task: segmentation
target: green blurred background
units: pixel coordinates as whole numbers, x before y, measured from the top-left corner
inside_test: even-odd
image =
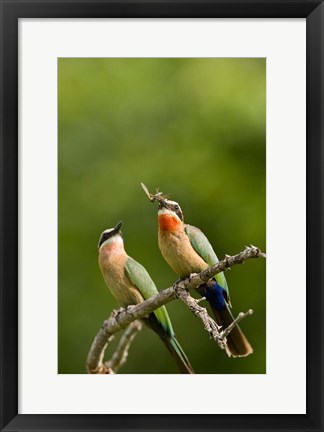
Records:
[[[220,259],[226,254],[235,254],[251,243],[265,250],[266,174],[266,60],[262,59],[85,59],[63,58],[58,60],[58,95],[59,139],[58,146],[59,202],[58,373],[86,373],[85,362],[91,344],[103,321],[117,305],[105,285],[98,267],[97,244],[101,232],[122,220],[126,252],[146,267],[159,289],[169,287],[177,278],[161,256],[157,242],[157,207],[149,202],[140,186],[142,180],[152,192],[158,187],[181,204],[186,222],[199,227],[208,237]],[[266,373],[266,311],[265,260],[250,260],[243,266],[235,266],[226,276],[229,284],[234,315],[253,307],[255,315],[244,320],[241,326],[254,348],[253,355],[240,359],[228,358],[209,337],[202,325],[180,301],[174,301],[167,306],[177,336],[197,373]],[[178,373],[175,363],[157,336],[145,327],[132,344],[128,361],[118,373]],[[106,357],[112,353],[121,333],[108,349]]]

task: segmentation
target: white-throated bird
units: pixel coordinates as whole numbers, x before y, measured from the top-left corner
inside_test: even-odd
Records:
[[[158,239],[159,247],[163,256],[169,265],[181,279],[187,278],[193,273],[198,273],[215,264],[219,261],[216,254],[206,236],[198,228],[184,223],[184,219],[182,211],[179,204],[166,198],[162,193],[150,194],[146,186],[142,183],[143,190],[152,202],[157,201],[159,205],[158,210]],[[231,306],[227,282],[223,272],[215,275],[215,277],[206,283],[197,288],[200,295],[206,298],[214,314],[217,323],[224,329],[232,323],[234,318],[230,310]],[[244,357],[252,353],[253,349],[240,328],[236,325],[228,335],[227,340],[226,351],[229,356],[236,357]]]
[[[124,248],[124,243],[120,229],[123,222],[119,222],[114,228],[108,229],[101,234],[98,245],[99,253],[99,266],[106,284],[117,301],[123,307],[139,304],[150,297],[158,293],[158,291],[152,279],[144,267],[132,258],[128,256]],[[176,362],[181,373],[193,374],[194,372],[186,355],[175,337],[171,322],[166,308],[162,306],[141,320],[157,333],[164,343]]]

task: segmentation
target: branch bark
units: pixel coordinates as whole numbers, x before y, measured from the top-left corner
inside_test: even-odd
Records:
[[[217,274],[228,269],[234,265],[243,264],[246,260],[266,256],[258,247],[251,245],[241,252],[233,256],[225,255],[225,258],[221,261],[198,274],[194,274],[187,278],[176,283],[172,286],[162,291],[137,305],[113,311],[108,319],[104,322],[94,340],[90,349],[87,360],[87,369],[89,373],[107,373],[107,367],[103,362],[104,353],[109,342],[113,339],[113,335],[117,332],[123,329],[136,320],[138,320],[148,315],[156,309],[177,298],[181,298],[187,304],[191,302],[192,306],[191,310],[202,319],[206,329],[213,338],[222,348],[226,336],[231,330],[224,329],[221,334],[215,321],[210,318],[205,309],[198,305],[197,301],[188,294],[188,291],[196,288],[206,282]],[[236,318],[240,320],[251,313],[240,315]],[[194,300],[195,306],[190,299]],[[202,310],[206,311],[206,314]]]
[[[178,292],[178,297],[185,303],[195,316],[199,317],[202,321],[205,329],[210,335],[213,340],[218,344],[221,349],[225,349],[226,341],[226,337],[240,321],[244,318],[253,314],[252,308],[245,313],[241,312],[238,315],[234,320],[228,327],[224,329],[216,323],[216,321],[211,318],[206,309],[202,307],[198,304],[201,299],[197,300],[191,296],[187,290],[182,290]]]
[[[118,370],[124,365],[127,360],[129,349],[133,341],[137,334],[142,328],[142,323],[137,320],[130,324],[124,333],[118,345],[117,349],[114,353],[112,357],[109,361],[105,363],[106,368],[113,373],[117,373]]]

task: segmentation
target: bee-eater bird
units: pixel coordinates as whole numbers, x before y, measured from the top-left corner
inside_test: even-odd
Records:
[[[160,193],[153,195],[149,193],[145,185],[142,184],[144,191],[151,201],[158,201],[159,205],[158,210],[158,241],[160,250],[164,258],[170,266],[181,279],[187,278],[193,273],[198,273],[215,264],[219,261],[217,256],[207,238],[198,228],[184,223],[184,219],[182,211],[178,203],[167,199]],[[216,276],[207,283],[196,288],[200,295],[206,298],[214,314],[217,323],[224,329],[230,325],[234,319],[230,310],[231,304],[227,282],[223,272],[214,275]],[[239,327],[236,325],[227,337],[226,351],[229,356],[236,357],[245,357],[253,352],[252,348],[247,339]]]
[[[145,268],[126,253],[120,228],[123,222],[119,222],[114,228],[108,229],[102,233],[98,244],[99,254],[99,266],[106,284],[117,301],[123,307],[139,304],[150,297],[158,293],[156,286]],[[141,320],[158,334],[173,357],[181,373],[194,374],[194,371],[187,357],[176,338],[172,326],[167,310],[162,306]]]

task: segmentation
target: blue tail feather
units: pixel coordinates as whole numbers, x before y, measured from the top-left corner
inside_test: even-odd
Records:
[[[216,280],[212,280],[207,283],[197,288],[197,290],[201,296],[205,297],[209,304],[214,314],[217,324],[221,326],[223,330],[232,323],[234,319],[228,306],[228,298],[227,291],[221,286],[220,286]],[[253,352],[253,350],[250,344],[241,330],[239,326],[236,325],[228,335],[227,338],[226,352],[229,356],[236,357],[243,357],[247,356]]]
[[[215,309],[219,311],[225,310],[227,307],[227,293],[225,289],[219,285],[216,280],[212,280],[205,285],[200,286],[197,290],[203,297],[205,297],[209,304]]]

